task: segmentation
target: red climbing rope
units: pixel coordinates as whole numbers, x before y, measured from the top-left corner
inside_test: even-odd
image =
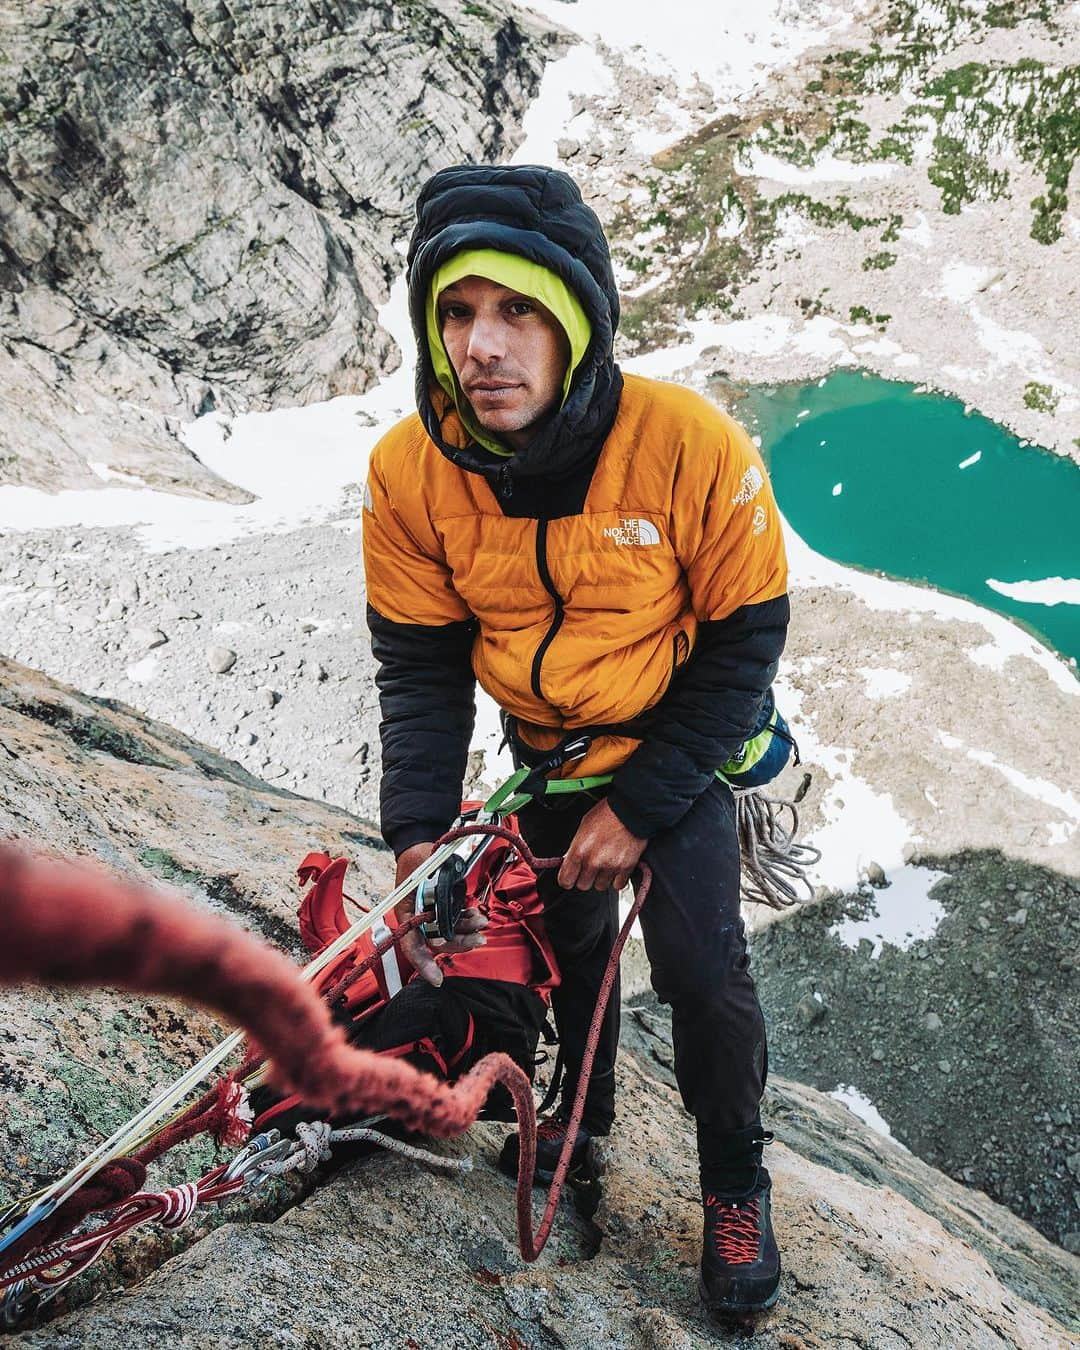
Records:
[[[521,1136],[517,1205],[520,1248],[525,1261],[534,1261],[548,1239],[583,1109],[591,1067],[621,951],[648,892],[651,876],[643,865],[635,902],[614,946],[593,1017],[566,1139],[539,1229],[534,1234],[531,1195],[536,1149],[536,1110],[529,1079],[507,1054],[486,1055],[452,1087],[403,1062],[351,1047],[319,997],[286,958],[228,922],[195,910],[148,888],[125,883],[93,867],[34,859],[10,845],[0,845],[0,912],[5,919],[0,949],[0,984],[27,981],[69,985],[92,984],[181,997],[211,1007],[256,1038],[270,1059],[269,1080],[283,1094],[294,1094],[331,1118],[386,1113],[413,1130],[442,1138],[462,1133],[474,1123],[495,1085],[502,1084],[514,1100]],[[500,826],[470,825],[448,833],[446,840],[486,832],[508,837],[532,866],[555,866],[561,859],[534,859],[522,840]],[[113,1167],[133,1173],[122,1182],[133,1191],[142,1185],[141,1164],[123,1158],[93,1180],[102,1186]],[[214,1107],[211,1093],[184,1113],[184,1121]]]

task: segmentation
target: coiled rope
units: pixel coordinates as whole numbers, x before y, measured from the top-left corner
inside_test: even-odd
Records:
[[[734,789],[736,827],[742,867],[742,900],[766,904],[775,909],[782,909],[813,898],[813,886],[807,875],[808,869],[822,858],[820,849],[798,841],[799,813],[795,800],[769,798],[758,788]],[[790,828],[785,828],[782,818],[786,812],[790,817]],[[805,888],[805,895],[800,894],[799,887]]]

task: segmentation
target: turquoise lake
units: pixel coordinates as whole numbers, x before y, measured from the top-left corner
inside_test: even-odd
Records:
[[[1080,662],[1080,604],[1033,604],[1001,594],[986,583],[1080,578],[1080,469],[1068,459],[1023,443],[1005,429],[951,398],[846,369],[832,374],[821,383],[748,388],[736,414],[753,434],[759,434],[780,507],[795,530],[811,547],[832,559],[957,594],[1016,619],[1059,652]]]

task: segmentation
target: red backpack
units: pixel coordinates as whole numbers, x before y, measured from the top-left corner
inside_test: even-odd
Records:
[[[546,999],[560,980],[557,964],[545,931],[535,874],[507,840],[493,839],[467,879],[467,905],[478,905],[488,918],[484,946],[462,954],[435,956],[446,977],[487,978],[526,985]],[[344,880],[349,861],[322,853],[310,853],[298,867],[300,884],[311,884],[299,907],[299,931],[310,952],[318,953],[351,927],[345,908]],[[387,1003],[416,973],[393,946],[367,971],[343,991],[344,1005],[356,1020]],[[316,986],[322,994],[331,994],[397,926],[392,913],[359,936],[355,943],[320,973]],[[505,822],[509,829],[517,830],[512,817]]]

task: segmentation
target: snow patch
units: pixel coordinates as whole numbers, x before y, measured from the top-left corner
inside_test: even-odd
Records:
[[[715,348],[760,357],[774,356],[787,349],[794,353],[850,363],[854,360],[842,335],[846,330],[834,320],[821,315],[799,325],[789,316],[761,314],[748,319],[727,322],[710,319],[694,319],[683,325],[690,341],[642,355],[621,363],[624,369],[633,373],[653,378],[668,378],[691,365],[707,350]]]
[[[813,716],[803,710],[803,692],[781,675],[776,680],[777,701],[790,725],[796,726],[803,760],[820,765],[832,780],[820,804],[824,822],[807,841],[822,850],[822,857],[812,870],[815,882],[847,890],[855,886],[871,861],[878,862],[888,873],[902,866],[903,849],[912,839],[912,829],[896,809],[890,794],[878,792],[852,771],[854,749],[825,745],[818,737]]]
[[[594,120],[587,111],[574,112],[574,98],[588,98],[609,93],[613,86],[611,72],[595,48],[587,44],[577,44],[564,57],[546,66],[537,98],[530,105],[523,118],[523,140],[512,157],[512,164],[558,164],[557,141],[564,137],[585,141],[595,128]]]
[[[868,697],[876,699],[894,697],[906,692],[912,684],[912,678],[908,673],[890,668],[859,667],[859,672],[866,681],[866,693]]]
[[[858,162],[840,159],[830,151],[819,155],[811,166],[802,167],[752,145],[736,164],[736,169],[740,174],[792,186],[806,186],[823,183],[854,182],[886,179],[896,172],[898,165],[881,162]]]
[[[105,481],[113,481],[130,484],[139,487],[145,486],[145,480],[137,475],[127,473],[114,469],[104,462],[87,460],[88,466],[95,476]]]
[[[1065,578],[1059,576],[1042,579],[1007,583],[988,577],[986,583],[989,588],[1012,599],[1022,602],[1050,606],[1061,604],[1080,605],[1080,578]]]
[[[917,220],[914,225],[901,228],[898,232],[898,239],[924,249],[930,247],[933,241],[933,233],[929,226],[926,214],[919,211]]]
[[[995,274],[994,269],[961,262],[949,262],[942,269],[939,295],[955,303],[968,303],[988,284]]]
[[[127,667],[125,671],[126,678],[133,683],[143,685],[150,683],[157,674],[159,667],[159,661],[154,655],[148,655],[141,660]]]
[[[945,914],[944,907],[930,896],[931,889],[948,874],[931,868],[908,864],[889,875],[890,886],[873,892],[875,913],[864,919],[845,918],[833,930],[846,948],[855,949],[861,940],[868,939],[874,944],[870,959],[877,959],[886,943],[906,951],[915,942],[933,936]]]
[[[843,1105],[878,1134],[908,1151],[905,1146],[895,1139],[889,1126],[870,1099],[853,1086],[841,1084],[827,1095]]]

